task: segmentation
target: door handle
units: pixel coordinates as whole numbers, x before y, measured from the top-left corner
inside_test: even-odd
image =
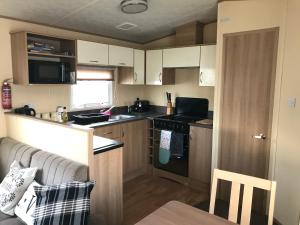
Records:
[[[264,139],[262,140],[266,139],[266,136],[265,135],[261,133],[262,134],[251,136],[255,139]]]

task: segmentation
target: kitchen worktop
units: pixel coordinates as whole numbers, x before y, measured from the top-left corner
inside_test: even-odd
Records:
[[[105,138],[96,136],[93,136],[93,145],[94,155],[98,154],[115,149],[123,147],[124,144],[121,142]]]
[[[68,124],[71,126],[78,127],[78,126],[82,127],[91,128],[97,128],[112,125],[124,123],[134,121],[146,119],[152,119],[156,117],[165,115],[164,113],[158,112],[147,112],[143,113],[137,113],[123,114],[125,115],[129,115],[134,117],[123,119],[110,121],[95,123],[90,124],[86,125],[78,125],[71,122]]]

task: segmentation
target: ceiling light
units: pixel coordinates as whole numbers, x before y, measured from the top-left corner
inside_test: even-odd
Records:
[[[130,14],[134,14],[143,12],[147,10],[148,9],[148,5],[147,0],[122,0],[120,4],[121,8],[121,10],[125,13]]]

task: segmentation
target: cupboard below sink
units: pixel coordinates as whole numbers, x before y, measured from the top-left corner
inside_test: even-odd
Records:
[[[147,161],[148,156],[147,147],[147,128],[148,120],[140,120],[138,121],[129,121],[121,124],[111,125],[106,126],[97,128],[94,129],[94,135],[120,141],[124,143],[123,152],[123,178],[124,182],[132,179],[143,174],[147,173],[148,164]]]

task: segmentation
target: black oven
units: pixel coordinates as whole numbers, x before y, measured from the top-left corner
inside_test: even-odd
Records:
[[[72,84],[76,83],[76,78],[75,71],[71,71],[71,68],[70,63],[66,62],[43,61],[40,60],[29,60],[29,83],[32,84]]]

